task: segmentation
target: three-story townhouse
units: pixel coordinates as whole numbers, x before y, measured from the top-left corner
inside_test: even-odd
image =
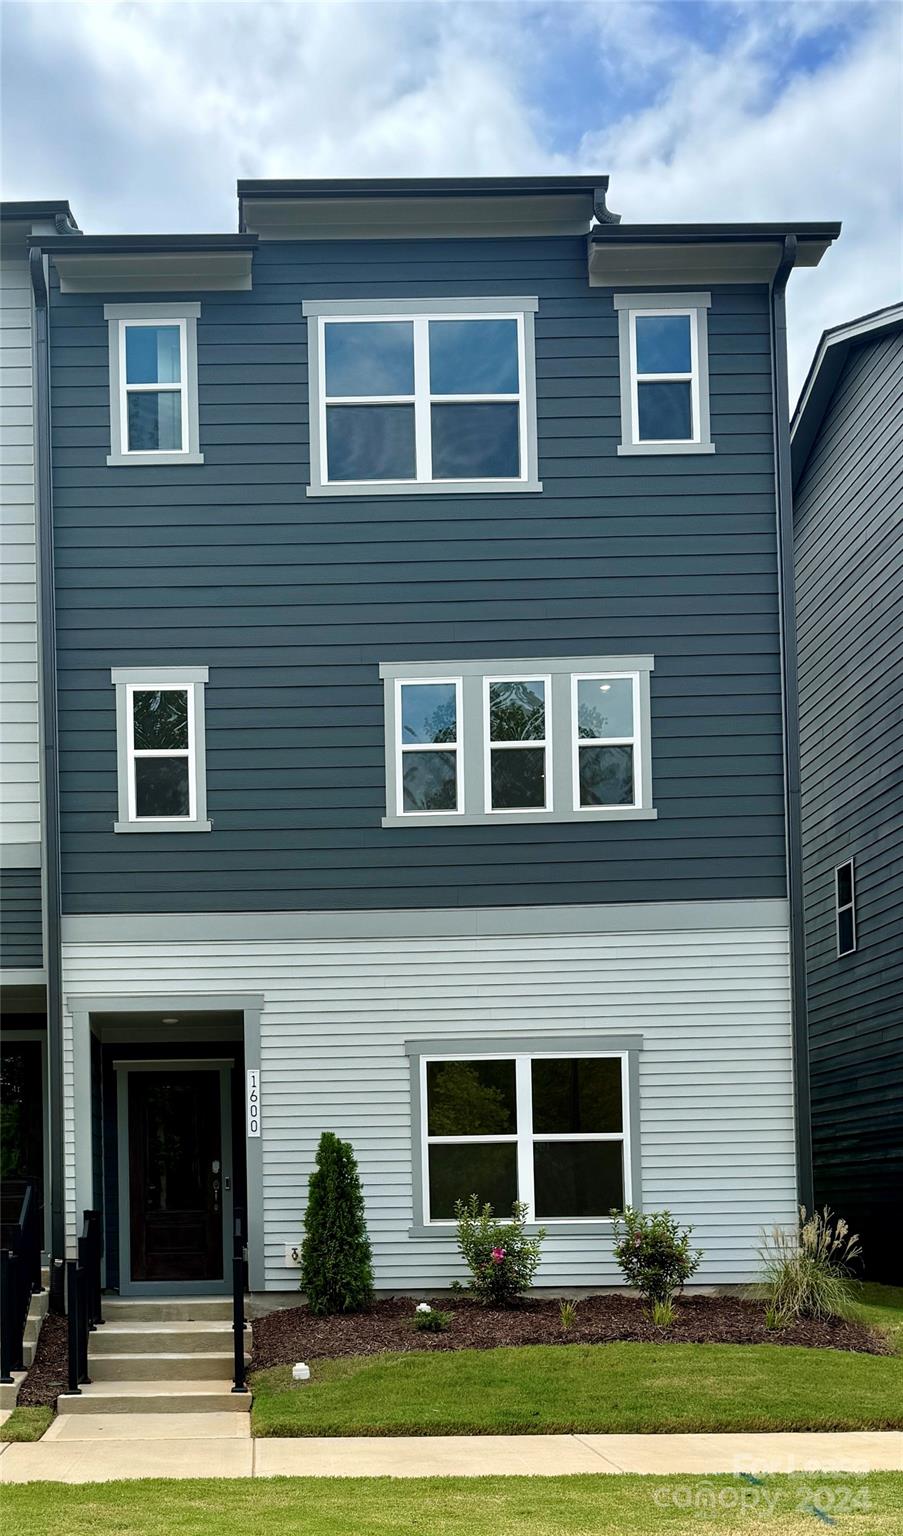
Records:
[[[750,1280],[762,1227],[793,1221],[799,1188],[808,1193],[804,980],[792,964],[798,825],[793,655],[780,618],[791,604],[784,289],[792,265],[816,265],[837,225],[621,225],[606,211],[604,176],[498,180],[241,183],[238,235],[41,238],[49,264],[52,507],[58,720],[62,980],[49,1014],[64,1085],[65,1228],[53,1240],[71,1245],[84,1207],[103,1211],[107,1284],[126,1296],[211,1295],[225,1289],[232,1214],[245,1213],[252,1292],[292,1290],[309,1173],[321,1130],[350,1138],[359,1159],[379,1289],[437,1288],[462,1275],[453,1228],[454,1200],[473,1191],[502,1211],[519,1197],[548,1232],[538,1283],[554,1287],[617,1284],[609,1212],[625,1204],[670,1209],[693,1227],[706,1284]]]

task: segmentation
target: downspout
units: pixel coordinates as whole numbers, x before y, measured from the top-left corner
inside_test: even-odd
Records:
[[[62,1312],[61,1270],[55,1262],[65,1258],[65,1173],[63,1131],[63,1053],[62,1020],[60,831],[54,553],[52,483],[49,330],[49,296],[44,254],[34,247],[28,253],[35,314],[34,369],[35,462],[39,624],[39,660],[42,764],[41,785],[47,979],[48,1093],[50,1144],[51,1255],[51,1305]]]
[[[771,287],[771,330],[779,595],[782,678],[786,837],[790,928],[790,970],[798,1201],[810,1211],[814,1202],[812,1152],[805,937],[804,922],[800,774],[798,665],[794,568],[793,501],[790,443],[790,416],[787,356],[786,286],[797,256],[797,236],[787,235]]]

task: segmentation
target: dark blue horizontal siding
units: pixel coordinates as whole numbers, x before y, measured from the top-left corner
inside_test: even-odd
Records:
[[[43,963],[41,887],[41,872],[39,868],[29,869],[0,869],[0,969],[23,969],[40,968]]]
[[[65,910],[70,912],[222,909],[361,908],[772,896],[784,894],[781,734],[768,303],[764,286],[716,289],[709,320],[714,456],[621,459],[617,323],[610,292],[588,289],[583,241],[525,239],[396,244],[264,244],[256,254],[252,293],[204,295],[198,337],[202,466],[179,469],[108,469],[109,408],[103,296],[53,296],[53,396]],[[537,383],[541,494],[308,499],[309,455],[305,298],[486,295],[537,294]],[[386,830],[380,661],[653,652],[653,761],[657,823]],[[207,754],[210,836],[115,836],[116,770],[112,665],[208,663]]]

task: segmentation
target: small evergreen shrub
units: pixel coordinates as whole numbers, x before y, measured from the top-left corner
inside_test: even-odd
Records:
[[[761,1252],[768,1303],[766,1322],[768,1326],[780,1327],[796,1319],[809,1318],[823,1320],[849,1317],[851,1310],[851,1270],[862,1251],[858,1236],[851,1233],[848,1224],[825,1207],[823,1211],[807,1214],[805,1207],[800,1207],[798,1228],[790,1230],[776,1226],[763,1240]],[[767,1322],[772,1315],[775,1323]]]
[[[425,1306],[424,1308],[418,1307],[414,1313],[413,1325],[416,1331],[423,1331],[436,1333],[446,1331],[451,1323],[453,1314],[431,1306]]]
[[[681,1229],[669,1211],[641,1213],[628,1206],[623,1212],[613,1212],[614,1255],[628,1284],[638,1290],[653,1308],[671,1306],[674,1297],[698,1268],[703,1253],[699,1250],[692,1250],[690,1244],[691,1228]],[[673,1320],[673,1309],[667,1322]]]
[[[480,1205],[475,1193],[467,1202],[458,1201],[455,1206],[458,1246],[471,1274],[468,1290],[477,1300],[487,1306],[507,1307],[513,1305],[521,1294],[530,1287],[540,1259],[545,1230],[541,1228],[534,1237],[526,1237],[525,1230],[527,1207],[521,1203],[514,1203],[510,1222],[495,1219],[491,1204]]]
[[[576,1301],[572,1300],[562,1300],[560,1304],[560,1324],[563,1332],[569,1332],[576,1321],[578,1306]]]
[[[371,1250],[366,1228],[363,1195],[352,1145],[325,1131],[320,1138],[314,1170],[310,1176],[301,1259],[300,1288],[305,1292],[310,1310],[318,1315],[364,1311],[371,1305],[373,1294]]]

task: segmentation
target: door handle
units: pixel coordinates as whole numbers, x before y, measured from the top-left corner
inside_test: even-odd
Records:
[[[224,1176],[224,1190],[227,1192],[231,1191],[232,1184],[230,1176]]]

